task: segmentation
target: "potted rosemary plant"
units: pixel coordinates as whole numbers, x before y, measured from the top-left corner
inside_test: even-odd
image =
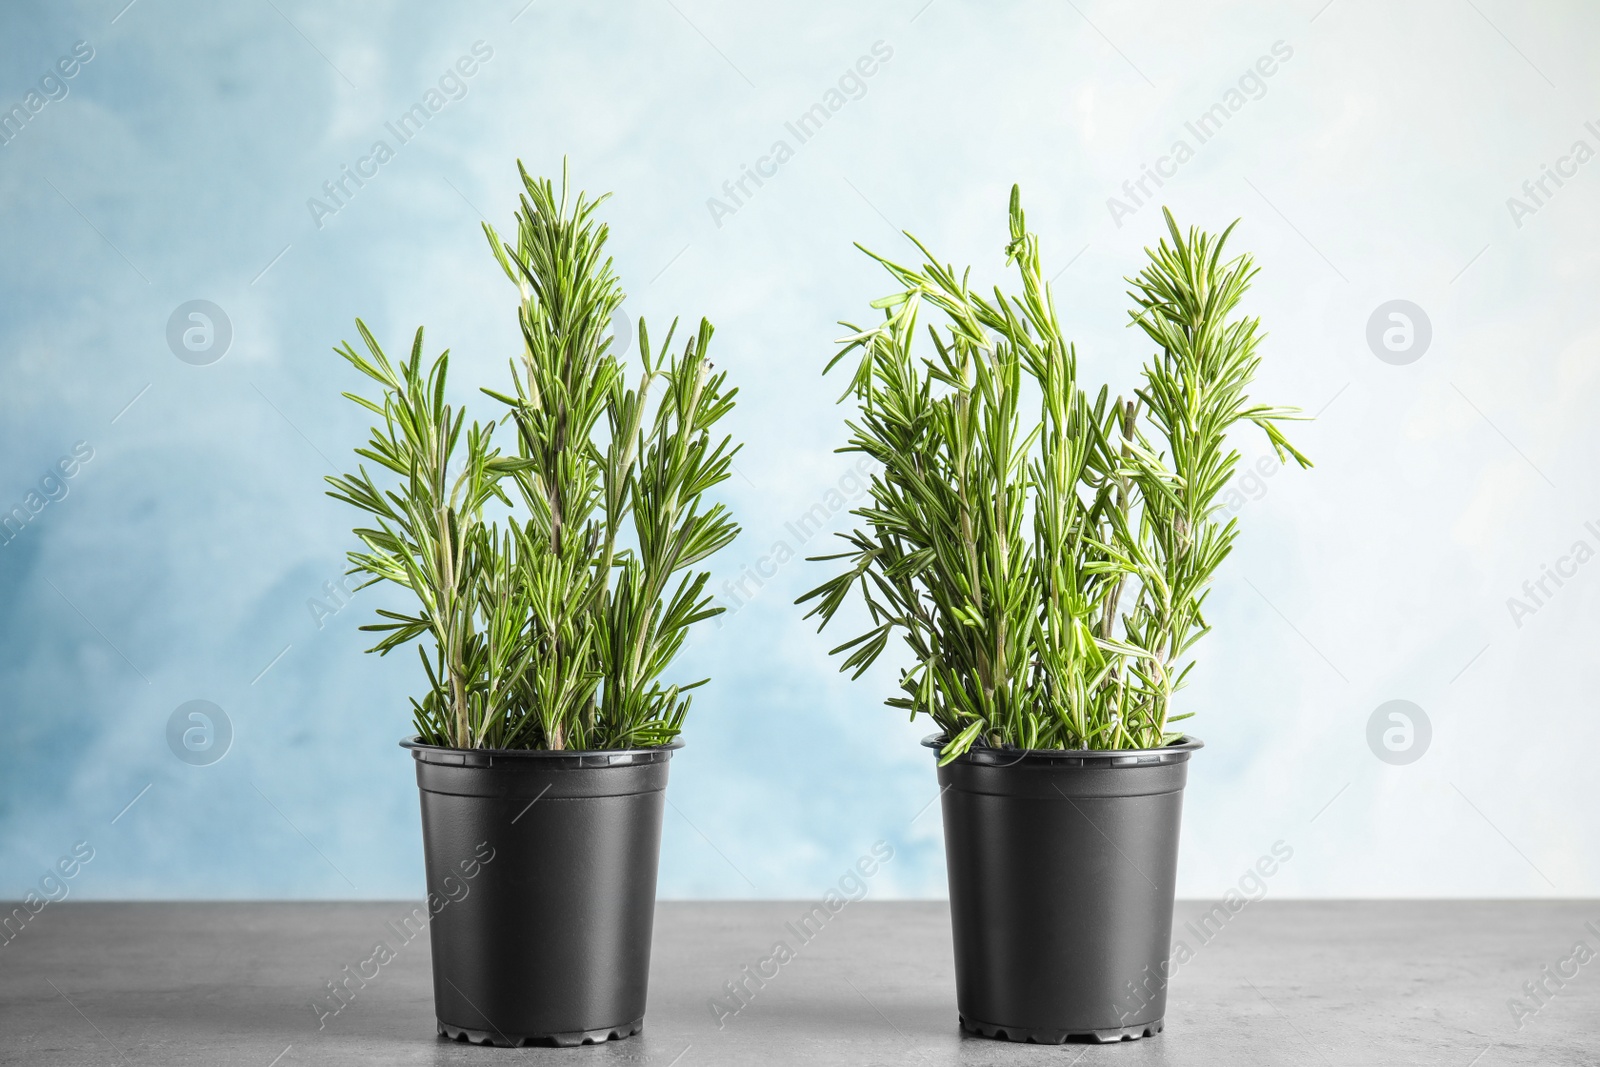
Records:
[[[612,349],[608,326],[624,297],[604,250],[609,230],[595,218],[600,202],[529,177],[518,163],[523,182],[515,244],[484,227],[495,256],[520,293],[521,346],[506,391],[483,389],[501,410],[499,422],[466,424],[465,412],[446,401],[448,353],[426,362],[419,328],[407,360],[392,361],[358,319],[364,354],[347,343],[336,350],[378,387],[376,399],[345,394],[377,418],[370,441],[356,453],[382,470],[383,486],[365,468],[329,479],[332,496],[368,514],[350,572],[406,588],[417,598],[411,611],[380,610],[375,651],[385,654],[417,641],[426,685],[413,707],[416,736],[409,740],[421,794],[438,1032],[496,1045],[589,1043],[636,1034],[644,1014],[666,772],[695,686],[660,681],[692,625],[716,615],[698,564],[733,540],[738,529],[721,504],[706,504],[705,494],[727,477],[736,447],[711,435],[736,395],[706,358],[713,329],[707,321],[676,355],[669,337],[653,351],[644,321],[637,326],[642,371],[630,381]],[[515,435],[509,444],[495,443],[496,429]]]
[[[854,331],[828,368],[859,352],[848,392],[860,408],[844,451],[861,452],[883,465],[844,552],[818,559],[845,561],[843,571],[799,599],[826,626],[858,588],[871,626],[834,650],[858,678],[899,634],[911,653],[890,706],[932,719],[940,780],[961,1022],[968,1030],[1013,1040],[1115,1039],[1145,1037],[1162,1029],[1182,794],[1189,757],[1202,743],[1178,731],[1173,696],[1193,665],[1189,650],[1207,630],[1202,611],[1208,584],[1234,543],[1235,520],[1220,521],[1217,501],[1239,458],[1226,436],[1240,422],[1262,429],[1282,462],[1310,463],[1279,431],[1296,410],[1255,405],[1245,395],[1260,362],[1258,320],[1233,315],[1256,270],[1249,257],[1223,258],[1227,234],[1181,233],[1175,222],[1132,283],[1132,321],[1156,347],[1131,398],[1085,392],[1042,271],[1037,236],[1026,231],[1018,189],[1012,188],[1007,259],[1020,273],[1021,293],[986,295],[918,244],[927,262],[912,270],[875,255],[895,280],[895,292],[873,303],[883,321]],[[926,328],[927,350],[912,351],[923,309],[940,320]]]

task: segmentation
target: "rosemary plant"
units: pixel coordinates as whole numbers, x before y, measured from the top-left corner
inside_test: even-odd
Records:
[[[867,250],[895,278],[896,292],[874,302],[884,321],[846,336],[827,369],[860,352],[848,390],[860,408],[843,451],[864,453],[882,465],[866,505],[853,512],[866,526],[842,536],[849,550],[815,559],[847,561],[843,571],[799,599],[826,627],[858,587],[871,627],[833,650],[858,678],[899,633],[912,654],[890,706],[930,717],[944,735],[943,762],[979,746],[1063,749],[1153,748],[1177,741],[1172,697],[1194,664],[1188,653],[1208,628],[1203,615],[1207,586],[1235,542],[1235,520],[1218,521],[1218,498],[1240,458],[1226,443],[1230,428],[1247,421],[1264,431],[1281,462],[1311,463],[1285,439],[1277,423],[1297,417],[1296,409],[1251,404],[1245,393],[1259,365],[1260,321],[1233,314],[1256,271],[1248,255],[1224,259],[1226,237],[1180,228],[1164,211],[1169,232],[1131,283],[1132,321],[1156,346],[1132,398],[1112,397],[1104,386],[1092,401],[1079,384],[1075,347],[1067,342],[1014,186],[1006,257],[1019,270],[1020,293],[984,295],[912,238],[926,260],[921,270],[904,267]],[[924,306],[941,320],[925,329],[931,352],[912,352]]]
[[[337,351],[379,387],[377,399],[344,394],[381,420],[358,455],[393,474],[394,486],[381,489],[365,468],[329,479],[331,495],[369,514],[373,525],[355,530],[365,549],[348,554],[352,572],[408,588],[418,600],[412,612],[378,611],[383,621],[361,627],[383,635],[371,651],[383,654],[417,640],[429,687],[413,705],[416,731],[425,743],[458,748],[606,749],[665,745],[679,734],[695,686],[660,682],[691,626],[722,611],[705,591],[708,572],[693,569],[739,532],[722,503],[706,503],[705,493],[727,478],[736,449],[726,435],[713,444],[712,428],[732,409],[736,392],[706,358],[713,328],[705,321],[677,354],[671,352],[673,329],[654,351],[643,319],[637,326],[642,369],[631,382],[612,350],[608,327],[624,296],[604,251],[609,229],[595,218],[604,197],[569,199],[565,172],[559,197],[549,179],[533,180],[518,163],[523,183],[514,244],[484,226],[493,253],[520,293],[521,355],[512,360],[509,391],[481,390],[504,408],[498,425],[515,433],[514,452],[493,443],[497,422],[466,426],[465,412],[445,402],[448,351],[425,365],[420,328],[407,361],[392,362],[358,319],[364,354],[345,342]]]

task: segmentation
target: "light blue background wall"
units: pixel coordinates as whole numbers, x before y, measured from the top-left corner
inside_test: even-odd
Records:
[[[1001,277],[1005,196],[1020,181],[1088,377],[1125,385],[1145,350],[1124,326],[1123,283],[1160,225],[1153,204],[1115,221],[1106,201],[1159,157],[1277,41],[1293,54],[1159,192],[1183,219],[1215,227],[1242,216],[1236,241],[1264,266],[1250,305],[1271,332],[1259,396],[1323,413],[1297,435],[1318,468],[1275,474],[1239,512],[1244,534],[1210,601],[1215,629],[1183,702],[1208,746],[1192,766],[1180,892],[1217,895],[1280,838],[1295,851],[1270,888],[1277,895],[1589,895],[1600,890],[1592,780],[1598,563],[1586,564],[1531,615],[1514,621],[1505,602],[1600,524],[1596,484],[1600,162],[1589,162],[1520,221],[1506,202],[1581,139],[1600,149],[1600,13],[1581,3],[1103,3],[620,3],[330,4],[101,2],[6,7],[0,15],[0,104],[10,108],[80,39],[95,56],[0,154],[0,508],[16,505],[79,440],[94,457],[0,554],[0,895],[19,895],[78,840],[96,850],[72,888],[81,897],[376,897],[422,891],[415,780],[401,749],[415,662],[364,656],[357,628],[381,598],[369,591],[318,628],[306,603],[341,573],[351,516],[321,494],[321,479],[363,436],[364,419],[338,393],[356,383],[330,350],[359,314],[394,347],[426,323],[430,349],[453,348],[458,397],[499,381],[515,343],[514,296],[485,249],[478,216],[510,220],[517,158],[548,174],[569,154],[579,183],[617,194],[606,210],[630,314],[714,320],[716,359],[743,389],[733,430],[749,442],[726,495],[748,532],[718,563],[718,584],[751,567],[846,474],[836,382],[818,377],[839,327],[887,287],[851,241],[909,257],[903,227],[987,281]],[[945,877],[931,760],[915,741],[928,730],[880,707],[892,670],[847,684],[790,601],[822,572],[794,561],[733,616],[696,636],[678,672],[709,675],[673,770],[660,884],[665,897],[815,896],[879,836],[897,846],[874,895],[941,896]],[[308,205],[479,40],[493,57],[339,212],[315,224]],[[893,57],[735,214],[714,220],[706,201],[767,150],[878,41]],[[192,698],[224,707],[236,736],[220,763],[189,767],[166,747],[167,717]],[[222,306],[235,336],[220,363],[188,366],[166,346],[168,315],[196,297]],[[1380,362],[1364,338],[1374,308],[1403,297],[1431,318],[1431,348],[1406,367]],[[1391,767],[1368,750],[1368,716],[1391,698],[1421,705],[1434,735],[1416,763]]]

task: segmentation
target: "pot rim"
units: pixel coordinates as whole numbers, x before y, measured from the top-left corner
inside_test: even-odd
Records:
[[[515,761],[548,761],[571,767],[597,767],[639,765],[664,761],[686,744],[680,737],[665,745],[637,748],[571,750],[474,748],[468,749],[431,745],[423,742],[419,735],[412,735],[398,742],[399,746],[409,750],[417,761],[436,764],[478,766],[490,766]]]
[[[1204,741],[1185,733],[1178,742],[1155,749],[1067,749],[971,748],[956,760],[988,766],[1005,767],[1027,762],[1069,761],[1077,765],[1090,764],[1114,767],[1129,766],[1146,766],[1186,762],[1192,753],[1204,747]],[[941,732],[923,737],[921,744],[937,753],[947,742],[947,736]]]

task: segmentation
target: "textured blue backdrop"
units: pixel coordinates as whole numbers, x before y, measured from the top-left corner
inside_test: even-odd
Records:
[[[709,0],[370,5],[96,0],[0,10],[0,509],[22,508],[0,546],[0,895],[19,895],[83,841],[94,852],[69,883],[78,897],[415,896],[421,887],[417,802],[403,735],[416,661],[365,656],[357,627],[388,594],[334,595],[352,518],[320,491],[363,434],[364,418],[338,394],[355,380],[330,350],[360,315],[394,347],[425,323],[430,349],[451,347],[459,399],[499,380],[515,346],[514,297],[479,234],[481,215],[505,225],[515,199],[515,159],[617,195],[605,209],[630,316],[714,320],[716,358],[743,390],[733,430],[749,443],[725,495],[748,531],[717,563],[716,585],[736,612],[696,636],[676,672],[715,679],[697,698],[671,787],[660,885],[665,896],[815,896],[878,837],[895,843],[874,895],[942,895],[943,858],[927,729],[881,707],[892,668],[849,685],[790,601],[820,576],[796,556],[819,552],[856,492],[832,382],[818,376],[834,337],[886,286],[851,241],[910,257],[901,227],[998,280],[1008,186],[1020,180],[1088,374],[1125,386],[1145,351],[1124,325],[1122,279],[1159,234],[1158,202],[1211,227],[1243,216],[1237,239],[1265,268],[1250,305],[1272,333],[1260,396],[1323,413],[1298,436],[1319,467],[1240,479],[1241,546],[1217,584],[1202,665],[1183,699],[1208,747],[1193,766],[1180,891],[1219,894],[1280,838],[1295,849],[1270,889],[1279,894],[1588,894],[1600,889],[1588,790],[1596,569],[1571,546],[1595,535],[1596,257],[1600,167],[1573,144],[1600,147],[1595,10],[1581,5],[1292,3],[931,3],[746,5]],[[1369,717],[1389,699],[1413,700],[1431,720],[1429,749],[1407,766],[1382,762],[1368,746]],[[233,734],[226,758],[206,766],[179,760],[167,742],[173,711],[196,699],[221,707]],[[1412,300],[1431,318],[1431,346],[1405,367],[1377,359],[1366,336],[1375,308]],[[171,317],[191,300],[214,302],[232,333],[224,356],[208,364],[203,321]]]

